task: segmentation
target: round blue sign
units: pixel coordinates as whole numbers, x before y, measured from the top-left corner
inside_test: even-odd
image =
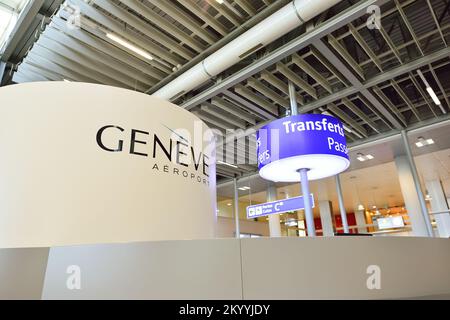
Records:
[[[304,168],[308,169],[308,179],[315,180],[335,175],[347,169],[350,164],[343,125],[339,120],[331,116],[319,114],[304,114],[284,118],[276,120],[262,127],[257,133],[257,148],[258,166],[260,175],[267,180],[283,182],[294,182],[300,180],[299,170]]]

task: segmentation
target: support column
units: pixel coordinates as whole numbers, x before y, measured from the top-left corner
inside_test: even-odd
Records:
[[[429,237],[433,237],[434,235],[429,215],[421,185],[414,159],[412,153],[407,134],[405,130],[401,130],[401,135],[404,148],[406,152],[406,158],[408,162],[410,172],[412,176],[414,186],[420,206],[420,212],[422,216]]]
[[[445,195],[441,183],[439,179],[432,180],[426,181],[426,187],[431,197],[430,203],[431,205],[431,211],[436,212],[440,212],[448,210]],[[441,213],[439,214],[435,214],[434,216],[436,223],[439,237],[446,238],[450,237],[450,213]]]
[[[304,206],[305,218],[307,226],[307,234],[310,238],[316,236],[315,228],[314,219],[312,208],[312,204],[309,196],[310,196],[308,176],[307,175],[308,169],[300,169],[299,172],[300,172],[301,180],[301,189],[304,201]]]
[[[367,226],[366,228],[367,223],[365,217],[365,211],[363,210],[355,210],[355,216],[356,222],[358,229],[358,233],[367,233]]]
[[[398,174],[399,181],[406,209],[407,209],[411,224],[413,233],[416,236],[421,236],[425,237],[430,236],[426,223],[422,214],[422,210],[418,195],[416,191],[415,185],[409,162],[406,155],[395,156],[395,162]]]
[[[321,223],[322,225],[322,230],[323,236],[334,236],[333,215],[331,202],[327,200],[319,200],[318,204],[319,206]]]
[[[239,200],[237,182],[237,178],[234,178],[233,182],[234,190],[234,206],[235,226],[235,237],[239,239],[240,238],[240,234],[239,215]]]
[[[349,228],[347,220],[347,216],[343,199],[342,188],[341,189],[340,176],[336,174],[335,178],[337,195],[338,195],[338,199],[340,211],[344,233],[349,233]]]
[[[281,237],[281,231],[280,218],[279,214],[272,214],[268,216],[269,220],[269,231],[270,237]],[[267,191],[267,202],[277,201],[277,193],[276,189],[275,184],[271,183],[269,183]]]

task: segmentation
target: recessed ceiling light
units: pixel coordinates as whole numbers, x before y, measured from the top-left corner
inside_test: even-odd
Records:
[[[423,146],[431,145],[435,143],[433,139],[430,138],[426,139],[422,137],[418,137],[417,142],[415,143],[418,148],[425,147]]]
[[[367,161],[365,160],[370,160],[374,159],[374,156],[370,154],[365,155],[361,153],[357,153],[357,160],[358,160],[362,162]]]
[[[224,0],[216,0],[217,3],[222,4],[224,3]]]
[[[244,186],[237,189],[244,191],[252,189],[251,188],[247,186]]]
[[[238,168],[238,166],[236,166],[236,165],[225,162],[219,160],[218,159],[217,164],[220,164],[228,166],[234,168]]]
[[[231,203],[227,203],[227,206],[231,206],[233,204]]]

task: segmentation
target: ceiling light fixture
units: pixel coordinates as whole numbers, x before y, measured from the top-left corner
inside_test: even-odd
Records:
[[[417,142],[415,143],[418,148],[424,147],[425,146],[434,144],[434,140],[430,138],[426,139],[422,137],[418,137]]]
[[[111,33],[107,33],[106,36],[110,39],[121,45],[126,48],[132,51],[149,60],[153,60],[153,58],[149,53],[142,49],[119,37],[118,36]]]
[[[244,191],[252,189],[251,188],[247,186],[244,186],[237,189]]]
[[[238,166],[225,162],[218,160],[217,159],[217,164],[220,164],[228,166],[234,168],[238,168]]]
[[[224,0],[216,0],[217,3],[222,4],[224,3]]]
[[[285,225],[289,227],[299,226],[298,225],[298,224],[296,220],[294,219],[289,219],[285,221]]]
[[[431,87],[424,76],[420,69],[418,69],[417,72],[422,81],[425,85],[426,86],[426,90],[432,99],[435,104],[440,107],[441,111],[445,114],[446,112],[441,103],[435,92]]]
[[[370,160],[375,159],[373,158],[375,157],[370,154],[365,155],[361,153],[357,153],[357,160],[361,161],[362,162],[367,161],[365,160]]]

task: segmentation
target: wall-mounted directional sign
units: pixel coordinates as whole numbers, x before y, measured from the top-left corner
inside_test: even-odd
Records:
[[[304,209],[305,205],[304,204],[304,197],[302,196],[292,198],[264,203],[256,205],[248,206],[247,209],[247,219],[252,219],[273,214],[277,214],[292,211]],[[314,201],[313,194],[310,194],[310,200],[313,208],[314,206]]]

